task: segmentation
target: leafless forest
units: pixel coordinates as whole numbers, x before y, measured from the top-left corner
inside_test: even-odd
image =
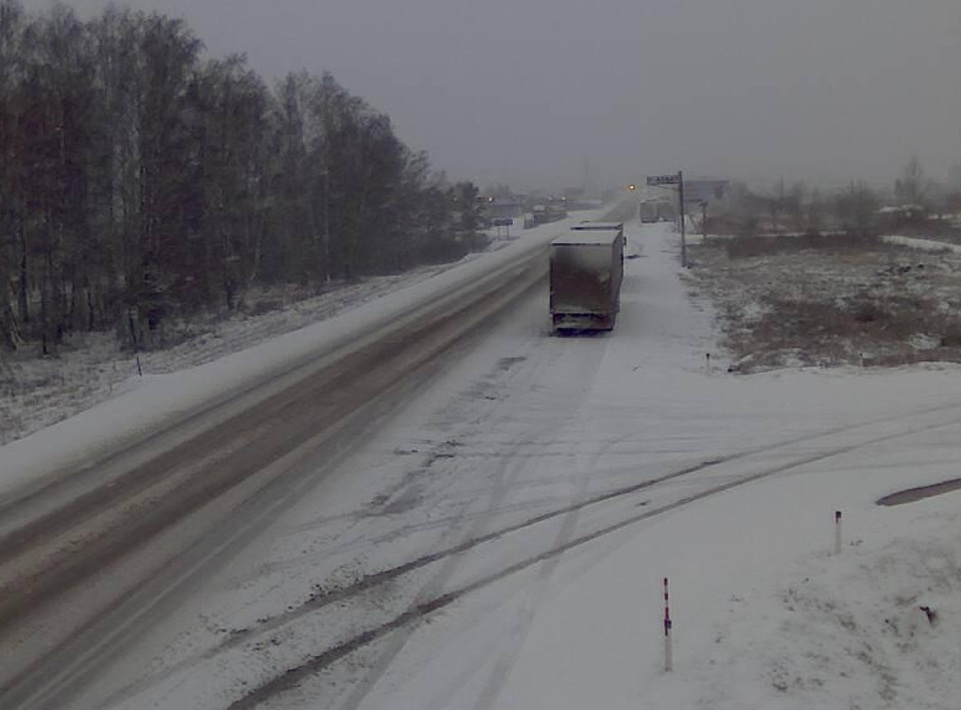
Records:
[[[330,75],[290,74],[271,87],[238,56],[206,58],[201,41],[181,19],[114,8],[86,22],[62,4],[43,14],[27,13],[16,0],[0,0],[0,354],[55,355],[73,333],[114,330],[128,349],[162,346],[165,323],[207,309],[257,308],[246,300],[252,286],[299,284],[307,292],[320,292],[330,284],[456,258],[475,246],[475,187],[469,183],[450,184],[432,171],[426,156],[399,141],[387,116],[351,94]]]

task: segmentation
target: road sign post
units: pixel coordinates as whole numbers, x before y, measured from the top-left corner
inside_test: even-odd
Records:
[[[647,186],[668,186],[677,185],[678,187],[680,229],[681,239],[681,261],[682,267],[687,267],[686,244],[686,230],[684,210],[684,193],[683,172],[679,171],[675,174],[657,175],[647,176]]]

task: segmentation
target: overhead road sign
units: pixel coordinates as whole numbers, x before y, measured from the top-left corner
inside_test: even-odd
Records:
[[[681,178],[679,173],[677,174],[647,176],[647,186],[679,185]]]

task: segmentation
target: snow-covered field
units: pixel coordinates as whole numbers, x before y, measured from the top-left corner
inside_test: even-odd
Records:
[[[740,372],[807,365],[833,367],[839,365],[888,366],[927,361],[961,363],[961,257],[955,244],[927,239],[842,234],[814,237],[804,235],[746,238],[712,238],[689,249],[698,286],[708,292],[720,316],[724,344],[735,354]]]
[[[417,710],[644,709],[958,708],[961,572],[958,492],[892,508],[874,504],[885,493],[957,477],[961,420],[961,367],[935,363],[890,369],[793,367],[747,376],[727,373],[728,357],[719,348],[710,291],[679,269],[677,236],[666,225],[628,224],[629,251],[618,327],[609,338],[549,338],[543,293],[505,318],[498,329],[358,451],[280,517],[269,535],[207,580],[200,591],[130,649],[69,706],[75,708],[242,708],[252,689],[279,685],[258,707]],[[314,671],[311,663],[332,643],[378,627],[409,608],[449,594],[450,600]],[[319,608],[324,595],[400,563],[484,539],[353,598]],[[671,582],[673,671],[664,672],[663,578]],[[843,512],[840,553],[835,552],[835,511]]]

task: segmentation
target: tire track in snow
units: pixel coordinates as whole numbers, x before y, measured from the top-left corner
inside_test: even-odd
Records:
[[[520,447],[530,441],[535,442],[556,431],[556,424],[539,422],[536,431],[515,443],[508,456],[497,461],[498,466],[493,478],[485,517],[477,519],[469,528],[459,544],[464,545],[481,536],[490,516],[502,510],[509,494],[523,471],[526,461],[519,461],[514,455]],[[340,705],[341,710],[356,710],[370,691],[383,676],[417,629],[419,624],[406,624],[402,630],[392,634],[363,680],[354,687],[344,703]],[[441,593],[445,585],[465,559],[466,551],[446,557],[439,570],[419,589],[414,601],[415,606],[427,604]],[[533,370],[549,367],[570,349],[566,347],[557,350],[547,364],[534,362]],[[602,361],[593,354],[587,362],[593,369],[590,377],[584,379],[592,381]],[[576,389],[583,392],[585,385],[580,385]],[[531,343],[528,347],[537,347],[539,343]],[[515,372],[511,380],[519,376]],[[529,375],[523,379],[530,381]],[[516,357],[513,362],[520,362]]]
[[[679,477],[700,472],[711,466],[737,461],[744,458],[766,453],[771,453],[783,448],[868,427],[957,410],[961,410],[961,405],[942,405],[906,414],[889,416],[814,433],[804,434],[772,444],[718,456],[664,475],[626,486],[620,486],[580,501],[577,505],[584,507],[621,497]],[[367,542],[380,543],[394,540],[401,536],[446,527],[455,521],[491,515],[491,510],[480,510],[408,524],[398,529],[392,529],[365,540],[356,540],[324,552],[291,560],[274,561],[258,568],[266,573],[306,564],[334,553],[341,553],[355,549]],[[501,529],[507,532],[541,522],[548,517],[567,514],[567,506],[550,510]],[[503,506],[493,513],[499,514],[541,508],[552,502],[545,500],[532,500]],[[595,474],[612,475],[636,472],[636,467],[623,466],[593,470]],[[507,451],[516,451],[532,444],[531,438],[513,438]],[[541,459],[547,457],[568,458],[570,453],[551,452],[544,454],[524,454],[524,458]],[[633,433],[611,439],[604,444],[609,448],[630,441],[635,437]],[[552,483],[548,480],[528,479],[520,485],[530,486]],[[461,495],[481,495],[485,490],[478,488],[471,491],[461,491]],[[482,459],[485,454],[469,452],[468,457]],[[505,453],[496,457],[504,459],[514,458]],[[463,454],[457,453],[458,459],[464,458]]]
[[[765,466],[756,471],[680,497],[673,501],[621,519],[524,558],[457,588],[428,599],[420,599],[389,621],[347,638],[266,681],[230,706],[231,710],[254,707],[265,700],[295,686],[314,673],[399,629],[413,627],[424,617],[448,606],[471,593],[605,536],[719,493],[794,469],[898,438],[957,425],[961,419],[899,427],[899,431],[866,432],[867,438],[796,457],[775,466]],[[955,405],[934,408],[902,416],[893,416],[798,437],[773,445],[721,457],[666,474],[660,477],[611,491],[491,532],[360,579],[354,583],[316,596],[297,609],[270,619],[257,627],[238,633],[199,660],[208,659],[227,649],[241,647],[249,641],[279,630],[311,614],[344,601],[384,583],[445,559],[497,541],[545,522],[596,505],[616,500],[695,473],[715,470],[760,454],[768,454],[798,443],[807,443],[858,430],[901,422],[961,408]]]
[[[560,562],[560,555],[556,555],[538,564],[537,576],[531,589],[527,591],[520,616],[515,623],[514,631],[506,652],[502,649],[492,670],[480,692],[475,710],[489,710],[497,700],[506,678],[512,669],[535,616],[537,606],[547,592],[550,580]],[[589,474],[596,469],[596,465],[608,448],[602,440],[600,445],[583,465],[576,468],[575,482],[576,490],[572,500],[574,506],[585,497],[590,479]],[[581,508],[576,507],[563,517],[560,528],[553,544],[554,548],[562,547],[570,541],[575,533],[580,514]]]
[[[103,707],[110,707],[153,685],[228,651],[239,649],[247,643],[289,626],[305,616],[345,602],[370,590],[450,557],[458,555],[574,511],[617,500],[696,473],[707,471],[758,455],[771,453],[783,448],[865,428],[961,409],[961,405],[934,407],[903,416],[892,416],[797,437],[774,444],[719,457],[651,479],[590,497],[582,501],[529,518],[390,568],[362,577],[347,585],[316,594],[299,607],[265,620],[256,626],[232,634],[219,645],[181,661],[158,674],[121,689],[112,695]],[[344,642],[311,659],[310,666],[316,669],[323,668],[327,658],[331,663],[432,611],[447,606],[468,593],[602,536],[704,498],[759,479],[895,438],[959,424],[958,418],[884,434],[867,440],[787,462],[681,498],[665,506],[654,508],[553,549],[458,590],[410,607],[392,621],[374,629],[379,633],[365,632],[351,642]]]
[[[209,660],[219,654],[242,646],[251,636],[250,629],[231,634],[219,645],[199,654],[195,654],[170,666],[162,672],[123,687],[112,693],[104,702],[104,707],[114,706],[147,688],[194,667],[199,662]],[[500,483],[496,487],[499,503],[487,506],[487,510],[456,517],[448,516],[440,525],[445,528],[455,528],[459,522],[479,518],[471,528],[475,536],[489,521],[490,511],[504,510],[503,502],[511,484]],[[540,439],[557,430],[557,421],[545,422],[541,418],[531,422],[528,436],[515,437],[512,448],[517,452],[535,443]],[[461,544],[444,547],[445,553],[432,559],[430,563],[417,564],[407,568],[404,572],[412,572],[456,554],[458,550],[468,551],[472,547],[470,534],[461,537]],[[331,597],[330,602],[335,603],[366,592],[399,576],[390,574],[382,577],[377,582],[346,586],[356,591]],[[530,358],[529,366],[541,368],[550,367],[559,360],[563,359],[564,352],[559,351],[546,361]],[[518,465],[518,457],[505,456],[498,459],[499,476],[510,467]],[[479,466],[480,459],[469,461],[471,471]],[[539,337],[528,344],[529,348],[537,347],[540,342]],[[327,592],[318,592],[311,597],[325,596]],[[479,423],[487,423],[487,418],[480,418]],[[390,535],[396,535],[398,531],[390,531]],[[258,631],[268,631],[258,626]],[[493,475],[487,471],[486,476]],[[576,398],[576,392],[571,397]]]

